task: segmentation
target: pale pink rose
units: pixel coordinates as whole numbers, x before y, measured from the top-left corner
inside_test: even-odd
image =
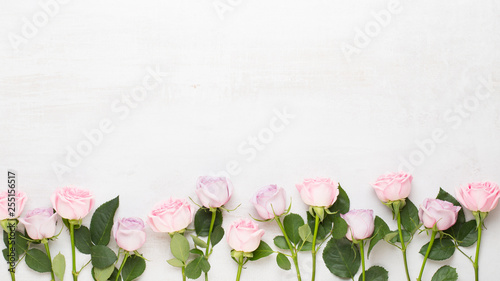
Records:
[[[410,174],[402,173],[392,173],[380,176],[372,185],[375,191],[378,198],[383,202],[394,201],[407,198],[409,196],[411,189],[411,182],[413,178]]]
[[[53,207],[59,215],[63,218],[70,220],[80,220],[87,216],[93,207],[95,202],[94,195],[90,191],[73,187],[64,187],[57,190],[51,195],[51,200]]]
[[[51,238],[56,235],[57,217],[57,213],[54,213],[52,208],[38,208],[28,212],[24,218],[19,218],[19,221],[24,225],[28,235],[31,239],[36,240],[40,240],[46,238]]]
[[[276,185],[270,185],[262,188],[257,192],[251,200],[260,217],[264,219],[271,219],[284,213],[287,207],[286,204],[286,193],[284,189],[280,188]]]
[[[500,190],[499,186],[495,183],[489,182],[478,182],[476,183],[470,183],[457,189],[456,194],[457,200],[466,208],[472,211],[489,212],[494,209],[497,205],[500,195]]]
[[[249,219],[240,219],[233,222],[230,226],[227,235],[227,242],[231,248],[237,251],[247,252],[251,252],[255,251],[258,247],[260,243],[261,239],[265,232],[265,231],[259,228],[258,224],[253,221]]]
[[[21,191],[16,192],[15,200],[13,199],[9,199],[8,194],[6,190],[4,190],[0,192],[0,220],[11,219],[18,218],[21,214],[24,208],[25,204],[27,200],[27,194]],[[15,205],[15,208],[14,217],[10,217],[11,210],[9,210],[9,208],[13,208],[14,206]],[[16,204],[12,204],[14,200]],[[11,196],[10,198],[14,198],[14,196]],[[11,205],[10,207],[8,203],[11,203]]]
[[[458,213],[461,208],[456,206],[449,202],[437,199],[426,198],[420,206],[418,215],[420,219],[426,228],[432,229],[436,224],[436,228],[441,231],[448,229],[456,223],[458,217]]]
[[[329,207],[335,203],[339,194],[338,183],[328,178],[317,178],[315,179],[306,179],[300,184],[296,184],[296,186],[304,203],[310,206],[323,207]]]
[[[113,235],[118,246],[123,249],[130,252],[134,251],[142,247],[146,240],[146,233],[144,229],[145,227],[143,220],[139,218],[122,218],[114,223],[112,231]]]
[[[155,232],[166,232],[171,233],[183,230],[192,222],[193,218],[193,214],[191,205],[189,204],[187,200],[183,199],[170,198],[170,199],[158,203],[154,206],[152,211],[148,215],[147,222],[150,226]]]
[[[226,177],[220,177],[200,176],[197,182],[195,191],[197,195],[203,206],[210,208],[216,208],[220,207],[224,205],[230,200],[232,193],[233,189],[233,185]]]
[[[348,226],[348,230],[346,236],[350,241],[357,240],[362,240],[371,237],[374,231],[374,217],[373,210],[355,209],[351,210],[345,214],[340,214],[341,217],[347,222]]]

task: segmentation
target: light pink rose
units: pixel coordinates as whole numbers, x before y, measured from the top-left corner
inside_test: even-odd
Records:
[[[286,209],[286,193],[284,189],[280,188],[276,185],[270,185],[262,188],[257,192],[251,200],[260,217],[264,219],[271,219],[284,213]]]
[[[477,183],[470,183],[457,189],[456,194],[457,200],[466,208],[472,211],[489,212],[494,209],[497,205],[500,195],[500,190],[499,186],[495,183],[489,182],[479,182]]]
[[[265,232],[265,231],[259,228],[258,224],[253,221],[249,219],[240,219],[233,222],[230,226],[227,235],[227,242],[231,248],[237,251],[247,252],[251,252],[255,251],[258,247],[260,243],[261,239]]]
[[[302,184],[296,184],[296,186],[304,203],[310,206],[323,207],[328,207],[334,204],[339,194],[338,183],[328,178],[317,178],[315,179],[305,179]]]
[[[51,238],[56,235],[57,217],[57,213],[54,213],[52,208],[38,208],[28,212],[24,218],[19,218],[19,221],[24,225],[28,235],[31,239],[36,240],[40,240],[46,238]]]
[[[11,204],[11,205],[15,205],[15,215],[14,217],[10,217],[11,210],[8,209],[14,207],[12,206],[9,207],[9,203],[10,203],[14,202],[14,200],[12,199],[9,201],[9,197],[7,191],[5,190],[1,192],[0,193],[0,220],[10,219],[17,218],[20,216],[24,208],[25,204],[27,200],[27,194],[21,191],[16,192],[15,201],[15,204]],[[12,195],[10,198],[13,198],[14,198]]]
[[[57,190],[51,195],[51,200],[53,207],[59,215],[63,218],[70,220],[80,220],[87,216],[91,209],[93,208],[95,201],[93,194],[90,191],[73,187],[64,187]]]
[[[374,231],[374,219],[373,210],[354,209],[344,214],[339,215],[347,222],[348,226],[348,230],[346,236],[350,241],[357,240],[362,240],[371,237]]]
[[[114,223],[112,231],[113,235],[118,246],[123,249],[130,252],[134,251],[142,247],[146,240],[146,233],[144,229],[145,227],[143,220],[139,218],[122,218]]]
[[[158,203],[154,206],[152,211],[148,215],[147,222],[150,226],[155,232],[166,232],[171,233],[183,230],[192,222],[193,218],[193,214],[191,206],[186,199],[181,199],[171,198],[169,199]]]
[[[229,180],[224,177],[217,177],[203,176],[199,177],[196,185],[196,193],[203,206],[210,208],[217,208],[222,206],[227,203],[230,199],[232,194],[233,189],[233,185]]]
[[[461,208],[456,206],[449,202],[437,199],[426,198],[420,206],[418,215],[420,219],[426,228],[432,229],[436,224],[436,228],[441,231],[448,229],[456,223],[458,217],[458,213]]]
[[[394,201],[407,198],[409,196],[411,189],[411,182],[413,178],[410,174],[402,173],[392,173],[380,176],[372,185],[375,191],[378,198],[383,202]]]

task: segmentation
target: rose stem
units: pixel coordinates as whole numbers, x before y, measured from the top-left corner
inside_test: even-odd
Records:
[[[238,259],[238,270],[237,274],[236,281],[239,281],[240,279],[243,266],[243,256],[240,256]]]
[[[211,221],[207,241],[207,246],[205,256],[208,261],[208,259],[210,254],[209,250],[210,248],[211,236],[213,229],[216,217],[217,211],[217,209],[210,208],[211,213],[212,211]],[[205,281],[208,281],[208,272],[205,272]]]
[[[75,247],[74,228],[74,223],[70,221],[69,223],[70,229],[70,234],[72,250],[72,270],[73,280],[76,281],[78,280],[78,274],[76,271],[76,260]]]
[[[480,280],[479,279],[478,277],[479,275],[479,264],[478,264],[480,248],[482,231],[482,221],[480,221],[478,228],[478,236],[476,248],[476,252],[474,264],[475,278],[476,281]]]
[[[362,263],[362,281],[365,281],[365,265],[364,248],[364,242],[365,241],[361,240],[360,245],[360,252]]]
[[[399,235],[401,243],[401,249],[403,256],[404,263],[406,275],[408,281],[411,281],[410,275],[409,274],[407,261],[406,250],[406,246],[404,242],[401,225],[401,218],[400,211],[398,208],[397,213],[397,222]]]
[[[126,251],[124,255],[124,257],[120,267],[117,274],[115,281],[118,281],[123,268],[127,259],[128,259],[129,255],[130,255],[128,251]]]
[[[47,239],[43,238],[45,239],[42,239],[42,243],[43,243],[46,250],[47,255],[49,259],[51,266],[51,281],[55,281],[55,278],[54,273],[52,267],[52,261],[49,247]]]
[[[298,262],[296,249],[294,249],[290,242],[289,238],[285,231],[284,227],[279,217],[277,216],[273,217],[279,226],[284,236],[288,246],[291,252],[294,265],[296,269],[297,277],[298,281],[301,281],[301,277]]]
[[[434,242],[437,231],[435,230],[433,230],[431,235],[431,239],[428,246],[423,262],[421,268],[419,275],[417,279],[417,281],[420,281],[424,270],[425,265],[429,255]]]
[[[316,270],[316,242],[319,225],[319,219],[320,219],[318,214],[316,214],[315,219],[315,226],[312,244],[312,265],[313,269],[312,274],[312,279],[310,280],[314,281],[315,280]]]

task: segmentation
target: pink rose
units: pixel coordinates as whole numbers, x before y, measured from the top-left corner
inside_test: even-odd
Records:
[[[500,190],[499,186],[495,183],[489,182],[479,182],[477,183],[470,183],[466,186],[462,186],[456,190],[456,196],[458,201],[466,208],[472,211],[489,212],[494,209],[497,205],[500,195]]]
[[[202,204],[204,206],[208,208],[217,208],[222,206],[227,203],[230,199],[232,194],[233,189],[233,185],[229,180],[224,177],[217,177],[203,176],[199,177],[196,185],[196,193]]]
[[[271,219],[284,213],[286,209],[286,193],[284,189],[276,186],[278,185],[270,185],[262,188],[255,194],[251,201],[261,218],[266,219]]]
[[[24,218],[19,218],[19,221],[24,225],[28,235],[31,239],[36,240],[40,240],[46,238],[52,238],[56,233],[57,217],[57,213],[54,213],[52,208],[38,208],[28,212]]]
[[[64,187],[57,190],[51,195],[51,200],[53,207],[59,215],[63,218],[70,220],[80,220],[84,218],[90,211],[93,207],[95,202],[93,194],[90,191],[72,187]]]
[[[448,229],[456,223],[458,217],[458,213],[461,208],[456,206],[449,202],[437,199],[426,198],[420,206],[418,215],[420,219],[426,228],[432,229],[436,224],[436,228],[441,231]]]
[[[371,237],[374,231],[374,219],[373,210],[353,209],[355,210],[351,210],[345,214],[340,214],[341,217],[347,222],[348,226],[348,230],[346,236],[350,241],[357,240],[362,240]]]
[[[146,233],[144,229],[145,227],[143,220],[139,218],[124,218],[115,222],[113,226],[112,232],[116,242],[119,247],[127,251],[131,252],[136,250],[140,248],[145,243],[146,239]]]
[[[16,204],[11,204],[10,208],[8,204],[14,202],[14,199],[8,199],[10,198],[15,198],[13,196],[9,197],[7,191],[5,190],[1,192],[0,193],[0,220],[10,219],[17,218],[20,216],[24,208],[25,204],[27,200],[27,196],[25,192],[20,191],[16,193],[15,199],[15,203]],[[13,207],[13,205],[15,205],[15,215],[14,217],[10,217],[10,213],[12,212],[8,209]]]
[[[377,196],[382,202],[395,201],[406,198],[410,195],[411,187],[412,175],[401,172],[399,173],[393,173],[380,176],[372,185],[375,190]]]
[[[171,198],[169,199],[158,203],[154,206],[152,211],[148,215],[147,221],[151,228],[156,232],[166,232],[171,233],[183,230],[192,222],[193,218],[193,214],[191,206],[186,199],[181,199]]]
[[[305,179],[302,184],[297,184],[296,186],[304,203],[310,206],[323,207],[328,207],[334,204],[336,200],[339,193],[338,183],[328,178],[318,178],[314,179]]]
[[[255,251],[258,247],[260,243],[261,239],[265,232],[265,231],[259,228],[258,224],[253,221],[249,219],[240,219],[235,221],[230,225],[229,230],[227,234],[227,242],[231,248],[237,251],[247,252],[251,252]]]

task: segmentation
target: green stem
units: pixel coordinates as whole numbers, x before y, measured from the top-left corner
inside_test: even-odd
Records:
[[[55,278],[54,273],[52,267],[52,261],[49,247],[48,242],[46,239],[42,239],[42,243],[43,243],[46,250],[47,255],[49,259],[51,266],[51,281],[55,281]]]
[[[238,270],[237,274],[236,281],[239,281],[240,279],[243,266],[243,256],[240,256],[238,259]]]
[[[401,243],[401,249],[403,256],[404,265],[407,279],[408,281],[412,281],[411,280],[408,269],[407,259],[406,250],[406,246],[404,241],[403,236],[401,225],[401,219],[400,210],[398,210],[396,211],[398,230]]]
[[[14,253],[14,257],[17,257],[17,254],[15,250],[16,237],[17,221],[16,219],[7,219],[7,224],[9,225],[8,229],[5,230],[7,235],[9,239],[8,246],[8,252],[9,254]],[[9,269],[11,276],[12,281],[15,281],[15,270],[16,266],[14,263],[14,267],[9,261]],[[14,241],[12,243],[11,237],[12,233],[14,237],[13,236]]]
[[[118,281],[123,268],[129,256],[129,252],[125,252],[123,260],[117,274],[115,281]]]
[[[428,246],[423,262],[421,268],[419,275],[417,279],[417,281],[420,281],[424,271],[425,265],[427,261],[429,255],[434,242],[437,231],[435,230],[433,230],[431,235],[431,239]]]
[[[217,209],[213,209],[211,208],[210,210],[212,213],[210,226],[207,241],[207,246],[205,254],[207,261],[210,255],[210,248],[211,236],[212,234],[215,221],[217,212]],[[205,272],[205,281],[208,281],[208,272]]]
[[[275,216],[275,220],[279,226],[284,236],[288,246],[291,252],[292,256],[292,260],[293,260],[296,271],[298,281],[301,281],[301,276],[299,267],[298,263],[297,252],[295,248],[292,245],[281,221],[279,217],[277,216]]]
[[[13,281],[17,280],[15,278],[15,272],[11,271],[10,270],[11,280]]]
[[[360,252],[362,264],[362,281],[365,281],[365,265],[364,248],[364,242],[362,239],[360,242]]]
[[[312,277],[311,281],[313,281],[315,280],[316,270],[316,242],[319,225],[320,219],[318,215],[316,213],[315,220],[315,226],[312,244]]]
[[[481,221],[478,227],[478,236],[476,248],[476,252],[474,264],[475,277],[475,281],[478,281],[479,279],[479,263],[478,265],[479,258],[480,246],[481,242],[482,230],[482,223]]]
[[[75,246],[74,231],[74,227],[75,225],[71,222],[69,223],[70,229],[70,233],[72,252],[72,270],[73,280],[76,281],[78,280],[78,274],[76,270],[76,259]]]
[[[186,268],[184,265],[182,268],[182,271],[183,281],[186,281],[186,276],[185,272]]]

